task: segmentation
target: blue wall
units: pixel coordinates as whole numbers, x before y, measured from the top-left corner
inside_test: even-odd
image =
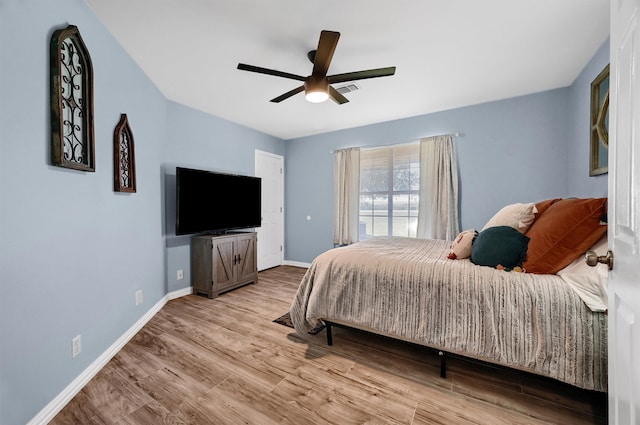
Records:
[[[0,49],[2,75],[0,79],[0,129],[0,189],[2,206],[0,214],[0,292],[0,423],[9,425],[26,423],[57,395],[165,294],[164,258],[161,228],[161,210],[158,206],[161,190],[159,169],[166,131],[156,124],[166,120],[166,101],[80,0],[38,1],[3,0],[0,9]],[[94,73],[96,171],[92,174],[50,166],[49,83],[49,40],[54,30],[70,24],[77,25],[92,57]],[[127,113],[136,144],[138,194],[122,194],[113,192],[113,132],[121,113]],[[82,333],[82,353],[71,359],[71,339]],[[140,288],[144,292],[144,303],[136,308],[133,294]]]
[[[515,202],[533,202],[551,197],[606,196],[607,176],[588,177],[590,83],[608,62],[608,40],[598,51],[582,73],[570,87],[389,122],[287,141],[286,164],[286,260],[308,264],[317,255],[333,246],[333,159],[332,150],[352,146],[376,146],[411,141],[427,136],[461,131],[463,137],[455,138],[460,180],[460,216],[462,229],[481,228],[491,216],[503,206]]]
[[[285,145],[284,141],[265,134],[201,112],[173,102],[169,102],[168,113],[170,124],[167,131],[167,140],[165,156],[166,161],[163,165],[165,195],[165,229],[167,253],[168,292],[190,286],[190,236],[175,236],[175,170],[177,166],[248,175],[254,175],[255,167],[255,149],[285,156]],[[176,270],[184,270],[184,280],[176,281]]]
[[[286,260],[310,262],[317,254],[332,246],[333,148],[403,142],[423,136],[460,131],[465,135],[457,140],[461,180],[461,219],[463,227],[480,227],[504,203],[542,199],[553,196],[601,196],[606,190],[606,177],[588,178],[588,93],[589,83],[608,61],[608,46],[604,46],[571,87],[543,93],[286,142],[166,100],[113,38],[82,0],[0,0],[0,162],[0,425],[24,424],[34,417],[169,292],[189,287],[189,238],[176,237],[173,231],[175,166],[185,166],[253,175],[255,148],[286,156]],[[50,153],[48,48],[51,32],[68,24],[77,25],[92,56],[95,74],[96,173],[79,172],[50,166]],[[135,139],[138,192],[134,194],[113,193],[112,134],[121,113],[127,113]],[[71,339],[81,333],[83,338],[82,354],[71,360]],[[144,303],[136,308],[133,293],[144,290]],[[184,280],[176,281],[176,269],[185,270]]]
[[[590,153],[589,149],[590,133],[590,107],[591,83],[609,63],[609,39],[607,39],[595,54],[593,58],[576,79],[569,90],[569,112],[568,121],[570,137],[568,139],[570,153],[567,164],[568,174],[568,193],[578,197],[606,197],[608,192],[608,174],[590,177],[589,175]]]
[[[2,131],[0,147],[0,276],[0,425],[23,424],[31,420],[169,292],[190,286],[188,238],[176,238],[173,232],[172,178],[176,164],[253,175],[255,148],[284,155],[284,141],[167,101],[104,27],[82,0],[0,0],[0,127]],[[69,24],[77,25],[92,58],[94,74],[96,173],[81,172],[50,166],[49,84],[49,43],[52,32]],[[125,194],[113,192],[113,131],[121,113],[127,113],[135,141],[137,194]],[[71,339],[82,334],[82,353],[71,359]],[[134,292],[140,289],[144,294],[144,304],[135,307]],[[176,269],[185,269],[185,279],[176,282]]]

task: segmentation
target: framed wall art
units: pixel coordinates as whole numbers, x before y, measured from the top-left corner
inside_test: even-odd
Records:
[[[86,171],[95,171],[94,133],[93,120],[93,69],[89,53],[76,26],[70,25],[66,28],[56,30],[51,37],[50,46],[50,82],[52,163],[57,166]]]
[[[120,119],[114,130],[114,139],[113,143],[114,149],[114,190],[118,192],[128,192],[132,193],[136,192],[136,177],[135,166],[134,143],[133,135],[126,114],[121,114]]]
[[[608,172],[608,144],[609,98],[609,64],[603,70],[593,81],[591,85],[591,104],[590,159],[589,175],[594,176],[604,174]]]

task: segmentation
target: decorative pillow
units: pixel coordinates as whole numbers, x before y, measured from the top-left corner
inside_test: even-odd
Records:
[[[515,203],[504,207],[493,216],[487,223],[482,230],[492,227],[499,226],[509,226],[514,228],[522,233],[526,233],[526,232],[534,221],[537,210],[534,203]]]
[[[563,198],[552,198],[554,199],[550,199],[538,202],[535,205],[537,212],[535,215],[537,220],[550,206],[557,202],[561,200]]]
[[[557,202],[561,200],[563,198],[552,198],[554,199],[550,199],[538,202],[535,205],[537,212],[535,213],[535,217],[533,223],[530,225],[532,226],[539,217],[552,205]]]
[[[608,266],[600,263],[593,267],[588,266],[585,261],[584,257],[581,256],[557,273],[580,297],[592,311],[600,312],[607,311],[608,305],[608,294],[607,290],[608,274]],[[607,237],[603,236],[595,245],[588,249],[594,251],[599,255],[606,255],[608,247],[607,242]]]
[[[475,229],[470,229],[462,232],[457,236],[451,246],[451,249],[448,255],[448,259],[465,259],[470,257],[471,253],[473,239],[479,234]]]
[[[529,238],[510,226],[494,226],[486,229],[479,233],[473,242],[472,247],[471,260],[474,264],[495,267],[500,265],[506,268],[513,268],[517,266],[521,266],[526,257]]]
[[[552,204],[535,222],[530,228],[526,235],[530,238],[528,257],[524,264],[526,272],[541,274],[555,274],[585,252],[607,232],[607,226],[599,224],[606,211],[607,198],[572,198],[570,199],[563,199]]]

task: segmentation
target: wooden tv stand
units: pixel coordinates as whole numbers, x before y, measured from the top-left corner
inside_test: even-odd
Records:
[[[219,235],[201,235],[192,237],[191,252],[191,265],[193,293],[199,295],[205,295],[211,298],[216,298],[222,293],[250,283],[257,283],[258,278],[257,265],[257,238],[255,232],[236,232]]]

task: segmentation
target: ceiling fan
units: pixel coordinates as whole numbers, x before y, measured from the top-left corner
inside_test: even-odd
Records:
[[[391,67],[372,69],[326,76],[340,36],[339,32],[322,30],[317,49],[308,52],[307,56],[313,64],[312,74],[306,77],[276,70],[239,63],[237,69],[292,79],[305,82],[304,84],[271,100],[271,102],[278,103],[298,93],[305,91],[306,100],[316,103],[326,101],[329,97],[339,104],[343,104],[350,101],[330,85],[330,84],[395,75],[396,66]]]

